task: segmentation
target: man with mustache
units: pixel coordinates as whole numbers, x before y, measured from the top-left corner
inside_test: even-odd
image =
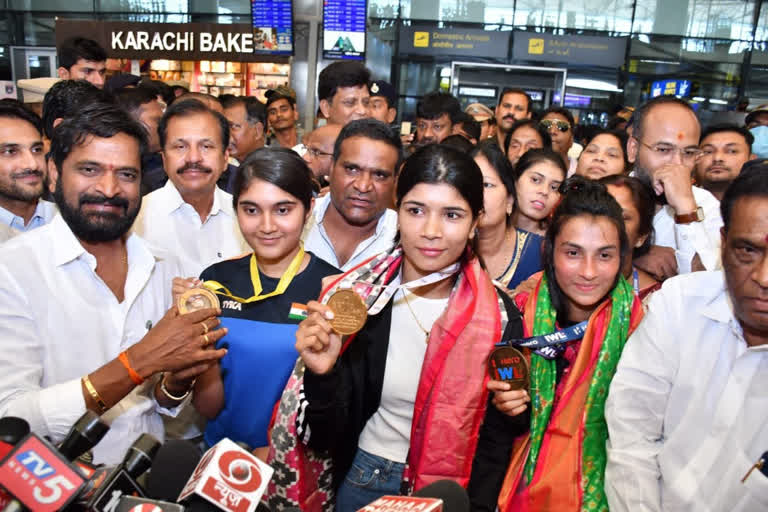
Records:
[[[225,351],[210,349],[224,334],[213,308],[181,316],[171,304],[171,281],[179,266],[171,255],[153,252],[144,241],[128,232],[140,207],[141,157],[147,146],[144,129],[114,105],[97,102],[86,106],[55,129],[48,166],[53,192],[61,213],[47,225],[5,243],[0,249],[0,376],[0,416],[20,416],[29,422],[33,431],[59,442],[65,437],[73,423],[88,410],[100,415],[112,428],[93,450],[93,463],[117,464],[137,435],[147,432],[162,440],[165,432],[159,413],[176,414],[197,375],[221,358]]]
[[[634,164],[633,175],[643,181],[652,188],[657,198],[656,212],[653,222],[655,233],[655,244],[648,253],[634,260],[634,264],[659,280],[696,270],[716,270],[719,266],[720,237],[719,231],[722,225],[718,201],[706,190],[692,185],[691,175],[695,164],[702,153],[698,146],[700,127],[696,114],[686,102],[673,96],[660,96],[647,102],[635,111],[632,126],[632,136],[628,139],[627,150],[628,160]]]
[[[343,271],[347,271],[371,257],[390,248],[397,230],[397,213],[387,207],[392,202],[396,170],[400,168],[402,156],[402,144],[398,134],[385,123],[372,119],[362,119],[348,123],[340,132],[334,146],[329,181],[329,193],[317,199],[311,215],[305,226],[303,238],[306,249]]]
[[[743,127],[733,124],[719,124],[708,127],[704,132],[700,140],[700,149],[704,152],[696,163],[695,174],[697,184],[712,193],[717,199],[721,200],[727,188],[739,174],[744,164],[748,161],[756,158],[751,149],[754,137],[750,131]]]
[[[202,270],[215,263],[243,253],[249,250],[238,228],[232,202],[232,195],[217,187],[217,180],[227,167],[230,124],[223,115],[210,109],[198,100],[189,99],[174,102],[166,111],[158,126],[158,131],[164,168],[169,180],[163,187],[145,196],[142,208],[134,225],[134,231],[153,245],[164,249],[180,259],[184,277],[198,276]]]
[[[515,122],[522,119],[530,119],[532,114],[532,101],[529,95],[521,89],[511,88],[506,88],[502,92],[495,110],[495,115],[497,130],[496,134],[499,147],[504,148],[506,137]]]
[[[46,176],[41,121],[39,117],[15,101],[1,101],[0,106],[0,223],[3,227],[0,237],[0,243],[16,234],[39,227],[49,222],[57,212],[56,206],[52,203],[42,200]]]

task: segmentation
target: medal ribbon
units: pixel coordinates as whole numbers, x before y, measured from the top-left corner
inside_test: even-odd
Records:
[[[243,298],[235,296],[224,286],[220,283],[216,281],[207,281],[203,283],[204,287],[214,292],[225,296],[243,304],[247,304],[263,300],[284,293],[297,273],[303,260],[305,253],[303,245],[299,245],[299,250],[292,260],[288,267],[281,277],[274,291],[262,295],[262,285],[260,279],[256,257],[254,252],[250,259],[250,272],[254,295],[249,298]]]
[[[446,279],[454,275],[460,270],[460,263],[454,263],[438,271],[418,279],[400,284],[401,277],[401,273],[388,285],[382,285],[374,284],[363,281],[349,280],[345,280],[340,283],[339,288],[352,288],[354,291],[362,296],[368,296],[376,290],[381,290],[375,301],[368,309],[368,315],[375,315],[383,309],[398,289],[408,289],[417,288],[438,282]]]
[[[547,359],[553,359],[558,355],[560,346],[572,341],[582,338],[588,324],[587,320],[567,328],[550,334],[535,336],[523,339],[517,339],[502,341],[496,344],[497,347],[509,346],[524,347],[533,350],[539,355]]]

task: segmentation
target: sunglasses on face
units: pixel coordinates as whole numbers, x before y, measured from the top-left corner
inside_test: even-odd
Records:
[[[548,130],[555,125],[560,132],[567,132],[570,128],[570,124],[564,121],[554,120],[548,119],[546,120],[542,120],[539,124],[543,127]]]

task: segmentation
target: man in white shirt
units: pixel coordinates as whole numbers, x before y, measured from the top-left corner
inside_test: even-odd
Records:
[[[611,512],[680,511],[752,511],[768,509],[768,476],[757,470],[748,472],[768,448],[768,251],[768,164],[747,166],[725,194],[722,204],[722,271],[698,272],[672,279],[651,297],[648,314],[627,342],[610,388],[605,410],[609,433],[606,490]]]
[[[94,449],[94,463],[115,464],[122,459],[128,446],[142,433],[149,433],[162,440],[165,434],[159,412],[174,414],[192,386],[194,377],[221,358],[225,351],[209,350],[221,336],[214,308],[181,315],[170,305],[171,279],[179,270],[174,258],[153,253],[141,238],[127,234],[140,206],[141,153],[146,150],[146,134],[141,126],[111,104],[94,103],[83,108],[78,115],[63,122],[54,132],[48,169],[61,213],[47,225],[4,243],[0,251],[0,416],[20,416],[29,422],[34,432],[60,442],[74,422],[88,409],[102,415],[112,428]]]
[[[212,111],[199,101],[189,99],[176,102],[165,112],[158,129],[162,150],[163,164],[169,180],[163,187],[145,196],[133,230],[153,246],[163,249],[180,259],[183,277],[197,277],[207,266],[249,251],[248,247],[241,234],[235,216],[231,195],[215,185],[228,164],[229,123],[222,114]]]
[[[402,156],[402,144],[398,135],[382,122],[371,119],[363,119],[351,122],[342,129],[335,143],[332,168],[329,177],[329,193],[316,200],[315,206],[305,228],[303,237],[305,248],[345,272],[369,258],[390,248],[397,230],[397,213],[387,208],[393,197],[395,172],[399,169]]]
[[[42,123],[39,117],[18,104],[11,102],[2,102],[0,106],[0,223],[9,228],[2,231],[7,235],[16,232],[24,232],[41,226],[49,222],[57,212],[55,204],[42,200],[46,175],[42,131]]]
[[[702,153],[699,146],[700,125],[695,113],[686,102],[673,96],[661,96],[648,101],[634,112],[632,132],[627,144],[628,160],[634,164],[633,174],[651,187],[657,196],[657,209],[653,222],[655,234],[654,244],[648,254],[635,259],[633,263],[659,280],[696,270],[714,270],[719,268],[719,230],[722,226],[718,201],[706,190],[693,186],[691,178],[694,165]]]

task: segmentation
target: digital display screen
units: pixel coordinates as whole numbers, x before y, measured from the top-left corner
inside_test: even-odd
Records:
[[[365,55],[367,7],[367,0],[323,0],[323,57],[329,59],[364,59]]]
[[[254,53],[269,55],[293,55],[292,19],[292,0],[251,0],[252,23],[254,35]]]

